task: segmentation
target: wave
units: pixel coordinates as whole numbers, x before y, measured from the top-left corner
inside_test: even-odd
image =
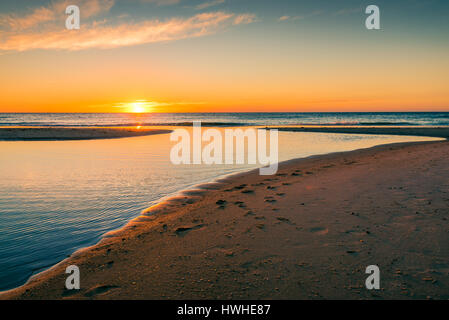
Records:
[[[101,114],[97,113],[87,114],[33,114],[29,113],[13,114],[0,113],[0,126],[61,127],[125,127],[148,126],[192,126],[193,121],[201,121],[203,126],[223,127],[228,126],[282,126],[286,125],[311,126],[429,126],[449,126],[449,112],[400,113],[322,113],[315,113],[188,113],[176,114],[172,113],[160,114]]]
[[[17,122],[13,123],[9,122],[0,122],[0,126],[16,126],[39,127],[121,127],[154,126],[192,126],[194,122],[183,122],[161,123],[148,122],[140,123],[124,123],[116,124],[118,123],[110,124],[63,124],[47,123],[25,122]],[[201,122],[201,126],[212,126],[216,127],[237,126],[243,126],[254,125],[250,124],[231,122]]]
[[[404,122],[369,122],[347,121],[340,121],[338,122],[331,122],[319,123],[321,122],[314,123],[308,122],[310,123],[298,123],[292,125],[311,126],[415,126],[422,125],[422,123]]]
[[[431,123],[407,122],[359,122],[355,121],[339,122],[308,122],[284,123],[281,121],[278,123],[256,122],[247,123],[239,122],[208,122],[201,121],[201,126],[206,127],[220,127],[243,126],[264,126],[268,125],[311,126],[412,126],[435,125],[440,125],[445,126],[449,125],[449,122],[440,122],[436,124]],[[68,124],[54,123],[26,122],[0,122],[0,126],[15,126],[38,127],[128,127],[163,126],[192,126],[194,122],[166,122],[162,123],[154,122],[126,123],[103,123],[99,124],[81,123],[72,123]]]

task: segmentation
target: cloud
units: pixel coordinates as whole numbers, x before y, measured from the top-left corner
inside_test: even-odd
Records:
[[[255,21],[255,16],[251,14],[239,14],[220,12],[198,14],[188,18],[173,18],[165,21],[155,20],[148,20],[137,23],[123,23],[111,26],[95,21],[89,24],[83,24],[80,30],[52,29],[43,31],[29,30],[22,32],[0,32],[0,51],[24,51],[36,49],[80,50],[92,48],[99,48],[104,49],[175,40],[204,36],[215,33],[233,25],[247,24]]]
[[[125,22],[132,18],[127,15],[120,15],[113,20],[109,15],[107,20],[105,15],[115,4],[114,0],[78,0],[76,4],[80,7],[82,22],[80,30],[65,30],[65,20],[67,16],[64,10],[73,0],[52,1],[47,7],[38,7],[24,15],[20,16],[16,14],[0,14],[0,45],[0,51],[24,51],[38,49],[80,50],[92,48],[112,48],[196,37],[212,34],[231,26],[251,23],[255,21],[255,15],[249,14],[238,14],[222,12],[201,13],[190,17],[168,19],[163,21],[157,19],[138,22]],[[150,2],[159,5],[177,4],[181,0],[139,0],[143,2]],[[208,4],[221,2],[225,0],[216,0],[208,3]]]
[[[222,4],[226,1],[224,0],[212,0],[214,1],[206,2],[205,2],[196,6],[195,9],[200,10],[208,8],[212,6],[216,6],[217,5]]]
[[[138,100],[130,102],[121,102],[115,103],[112,107],[117,108],[126,109],[137,105],[144,108],[151,109],[159,107],[169,106],[184,105],[198,105],[207,104],[204,102],[199,102],[179,101],[165,102],[152,100],[148,100],[142,99],[144,100]],[[110,107],[112,106],[109,104],[101,104],[103,105],[90,106],[92,107],[101,108],[106,107]]]
[[[293,20],[300,20],[305,18],[307,16],[296,15],[298,16],[281,16],[279,19],[279,21],[284,22],[282,21]]]
[[[58,21],[64,21],[66,17],[65,12],[66,7],[74,3],[69,0],[63,0],[65,1],[53,2],[47,7],[40,7],[35,9],[30,13],[23,16],[20,16],[16,14],[0,14],[0,26],[2,26],[16,31],[20,31],[40,26],[44,26],[50,23],[54,23]],[[82,13],[83,20],[97,15],[104,12],[108,12],[114,5],[114,0],[78,0],[77,3]]]
[[[318,10],[317,10],[315,11],[314,11],[304,15],[300,15],[290,16],[286,15],[279,17],[278,21],[285,22],[283,21],[296,20],[301,20],[310,17],[316,16],[322,14],[322,11]]]
[[[256,21],[256,16],[253,14],[242,14],[235,16],[233,24],[235,25],[244,24],[248,24],[252,23]]]

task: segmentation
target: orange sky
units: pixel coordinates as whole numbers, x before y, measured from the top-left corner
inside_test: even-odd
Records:
[[[305,19],[302,25],[276,18],[269,20],[260,18],[258,13],[221,11],[204,16],[196,11],[186,17],[144,21],[135,25],[122,24],[98,30],[94,19],[84,30],[67,32],[59,29],[37,32],[36,17],[30,13],[20,16],[21,30],[7,35],[7,41],[0,41],[0,112],[119,112],[142,111],[152,112],[313,111],[449,111],[449,65],[448,44],[421,34],[405,33],[403,29],[372,32],[365,30],[357,23],[345,25],[342,17],[340,28],[318,29],[311,18]],[[172,29],[168,35],[170,41],[143,38],[143,34],[167,29],[168,24]],[[125,46],[127,37],[140,42]],[[91,16],[95,17],[97,8],[93,7]],[[115,3],[111,0],[95,0],[106,1],[110,6]],[[115,36],[121,41],[116,46]],[[312,19],[321,19],[317,13]]]

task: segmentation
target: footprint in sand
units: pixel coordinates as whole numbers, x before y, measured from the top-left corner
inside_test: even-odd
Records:
[[[200,224],[195,226],[189,227],[180,227],[176,229],[175,233],[176,235],[181,237],[185,236],[188,232],[199,229],[205,226],[203,225],[205,224]]]
[[[241,208],[245,208],[246,206],[244,202],[240,201],[236,201],[235,203],[234,201],[234,204]]]
[[[112,289],[119,288],[118,286],[110,285],[103,285],[101,286],[97,286],[92,288],[83,295],[86,297],[94,297],[94,296],[103,294],[107,292]]]
[[[288,224],[294,224],[287,218],[281,217],[277,217],[276,219],[282,222],[284,222]]]
[[[328,233],[330,231],[326,228],[322,227],[315,227],[310,229],[309,230],[309,231],[318,235],[324,235]]]
[[[261,182],[259,183],[251,184],[251,186],[261,186],[266,184],[262,182]]]
[[[160,231],[160,234],[162,234],[166,232],[167,232],[168,228],[167,224],[163,224],[162,229],[162,231]]]
[[[215,204],[219,205],[218,209],[225,209],[225,206],[227,202],[226,200],[221,200],[221,199],[215,202],[217,203]]]

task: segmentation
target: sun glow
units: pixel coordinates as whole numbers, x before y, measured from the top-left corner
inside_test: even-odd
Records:
[[[133,113],[144,113],[151,112],[151,104],[146,101],[135,101],[137,102],[128,103],[124,104],[125,110],[126,112]]]
[[[130,112],[135,113],[141,113],[148,112],[146,107],[143,102],[135,102],[137,103],[132,103],[130,106]]]

